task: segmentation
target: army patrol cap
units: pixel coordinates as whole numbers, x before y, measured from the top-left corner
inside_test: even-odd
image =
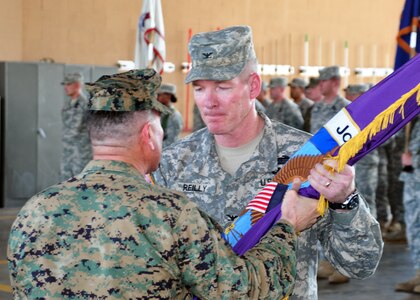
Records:
[[[318,79],[322,81],[325,80],[329,80],[333,78],[338,78],[340,77],[339,68],[338,66],[328,66],[330,67],[326,67],[320,70],[319,71],[319,77]]]
[[[350,94],[357,94],[366,92],[369,88],[369,86],[365,84],[354,84],[352,85],[348,85],[348,87],[344,89],[344,91]]]
[[[304,79],[300,78],[294,78],[289,84],[289,86],[294,87],[304,88],[303,89],[307,86],[307,83]]]
[[[176,86],[173,84],[167,83],[165,83],[161,85],[158,91],[158,94],[163,93],[167,93],[176,96]]]
[[[283,77],[276,77],[278,78],[274,78],[270,79],[269,88],[280,87],[286,87],[288,83],[287,79]]]
[[[165,83],[161,85],[158,91],[158,94],[166,93],[171,95],[171,102],[175,103],[176,101],[177,103],[176,92],[176,86],[173,84],[167,83]]]
[[[306,89],[315,87],[319,85],[320,81],[319,79],[315,77],[311,77],[309,80],[309,82],[307,86],[306,85]]]
[[[198,80],[207,80],[220,81],[231,80],[241,73],[249,59],[256,57],[252,39],[252,29],[248,26],[233,26],[217,31],[200,33],[193,36],[189,44],[189,51],[192,61],[192,67],[186,78],[185,83],[189,83]]]
[[[146,110],[155,110],[165,114],[170,113],[169,109],[157,100],[157,91],[161,83],[161,77],[154,69],[144,69],[140,70],[136,69],[130,71],[118,74],[101,76],[95,83],[86,83],[86,89],[90,95],[88,106],[90,111],[115,111],[124,112]]]
[[[62,85],[74,83],[76,82],[83,83],[83,75],[81,73],[75,72],[77,73],[69,73],[65,75],[64,79],[61,83]]]

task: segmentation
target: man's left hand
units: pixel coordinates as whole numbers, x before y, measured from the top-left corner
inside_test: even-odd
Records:
[[[308,178],[310,184],[315,190],[324,195],[329,202],[341,203],[345,202],[347,198],[355,189],[355,171],[353,166],[345,165],[344,169],[340,172],[337,171],[337,161],[333,160],[325,160],[322,164],[318,163],[310,172],[310,176]]]

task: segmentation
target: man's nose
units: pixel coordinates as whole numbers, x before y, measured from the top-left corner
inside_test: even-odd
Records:
[[[209,108],[213,108],[217,106],[218,102],[217,96],[214,90],[210,89],[208,89],[205,94],[204,99],[205,107],[209,109]]]

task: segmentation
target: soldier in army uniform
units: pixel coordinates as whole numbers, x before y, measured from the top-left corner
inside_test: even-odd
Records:
[[[369,90],[369,86],[366,84],[349,84],[344,90],[346,99],[352,102],[355,100],[364,93]]]
[[[167,114],[161,117],[161,124],[164,131],[163,146],[164,148],[169,145],[178,140],[181,132],[183,128],[183,121],[182,117],[180,113],[172,104],[177,102],[176,91],[176,85],[165,83],[160,86],[158,93],[158,101],[160,102],[169,108],[172,114]]]
[[[310,119],[310,132],[315,133],[330,119],[338,112],[344,107],[351,103],[346,99],[339,95],[339,92],[341,79],[338,66],[329,66],[331,67],[326,67],[320,70],[319,73],[320,88],[323,95],[322,101],[315,103],[312,108]]]
[[[403,198],[407,239],[412,258],[413,264],[416,274],[412,279],[397,284],[395,288],[398,291],[408,292],[420,294],[420,117],[418,116],[415,121],[411,131],[409,147],[409,152],[404,153],[402,156],[402,165],[406,167],[411,166],[407,171],[401,173],[400,179],[404,181]]]
[[[83,81],[83,76],[79,73],[72,73],[66,75],[62,83],[65,92],[68,97],[65,101],[62,111],[63,134],[62,138],[63,148],[62,157],[60,167],[60,174],[61,180],[65,180],[81,172],[85,166],[92,159],[92,152],[88,132],[86,125],[87,99],[82,93]]]
[[[143,175],[156,169],[161,155],[163,131],[161,127],[159,114],[168,112],[167,108],[158,101],[156,93],[161,81],[160,76],[151,68],[103,77],[87,86],[91,94],[88,124],[94,157],[81,173],[71,179],[48,188],[29,200],[19,213],[12,227],[9,240],[8,255],[12,287],[16,299],[192,299],[192,294],[202,299],[280,299],[291,292],[296,272],[296,232],[314,224],[318,215],[313,200],[298,196],[295,190],[286,193],[281,219],[254,249],[250,249],[243,257],[238,257],[222,239],[220,227],[183,194],[146,183]]]
[[[321,92],[319,79],[314,77],[311,77],[308,84],[305,89],[305,96],[309,99],[313,101],[315,103],[320,102],[323,98],[323,96]],[[304,125],[303,130],[307,132],[310,132],[310,122],[313,105],[308,108],[306,112],[303,116],[304,120]]]
[[[300,78],[295,78],[289,83],[290,89],[290,95],[294,102],[298,105],[300,110],[302,114],[302,116],[305,116],[310,108],[314,103],[313,101],[305,97],[305,89],[307,85],[307,83],[304,79]]]
[[[269,83],[271,103],[266,110],[266,114],[271,120],[275,120],[298,129],[303,129],[303,124],[304,122],[303,117],[298,105],[291,100],[286,97],[285,92],[287,85],[287,79],[283,77],[276,78],[272,78]]]
[[[192,82],[195,100],[207,125],[206,129],[194,133],[188,137],[173,144],[164,150],[160,167],[154,174],[157,182],[168,187],[183,191],[203,209],[223,225],[227,225],[257,193],[308,139],[310,135],[279,122],[273,121],[255,110],[254,100],[260,91],[261,79],[257,72],[257,62],[253,46],[251,28],[247,26],[236,26],[213,32],[207,32],[194,35],[188,47],[192,58],[192,68],[186,79],[186,83]],[[346,204],[340,205],[343,209],[330,208],[322,219],[309,229],[301,232],[298,238],[298,258],[296,283],[291,299],[317,299],[317,240],[320,240],[329,259],[340,272],[355,278],[365,278],[373,274],[381,256],[383,245],[378,224],[369,212],[364,201],[360,195],[354,192],[354,169],[347,165],[341,173],[327,171],[325,167],[319,164],[312,170],[309,180],[312,186],[332,202],[341,203],[354,203],[352,207]]]

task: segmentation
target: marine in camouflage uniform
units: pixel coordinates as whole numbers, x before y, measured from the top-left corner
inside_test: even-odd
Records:
[[[301,147],[311,135],[272,120],[260,113],[259,118],[263,121],[263,135],[251,157],[242,163],[237,171],[232,175],[223,169],[216,147],[215,135],[211,134],[208,126],[173,144],[164,150],[159,169],[153,174],[157,183],[186,193],[201,209],[209,214],[224,226],[234,219],[265,184],[270,181],[291,155]],[[340,212],[329,209],[322,219],[309,229],[301,232],[298,238],[297,267],[296,283],[291,299],[317,299],[317,284],[316,275],[318,257],[317,240],[321,241],[326,255],[338,270],[348,276],[355,278],[366,278],[374,272],[381,256],[383,245],[378,224],[372,216],[360,195],[359,206],[346,212]],[[230,58],[232,66],[238,66],[237,60],[248,48],[248,56],[241,57],[243,64],[255,54],[252,48],[251,30],[240,26],[240,30],[233,27],[219,31],[195,35],[191,40],[189,47],[193,62],[193,67],[187,77],[186,83],[197,78],[210,81],[229,80],[237,76],[240,69],[228,68],[226,63]],[[212,52],[212,58],[205,61],[202,59],[210,52]],[[225,62],[223,66],[218,65],[221,60]],[[201,43],[207,47],[200,47]]]
[[[67,74],[62,84],[65,86],[65,91],[70,88],[73,92],[77,88],[77,94],[74,94],[66,99],[62,111],[63,134],[62,138],[63,148],[62,157],[60,167],[60,174],[61,180],[65,180],[81,172],[85,166],[92,158],[92,153],[90,140],[86,125],[87,100],[81,92],[81,88],[83,81],[82,76],[78,73]]]
[[[405,213],[406,234],[414,268],[416,271],[416,276],[411,280],[397,284],[396,290],[420,294],[420,117],[417,117],[414,126],[412,127],[409,146],[411,160],[412,172],[401,172],[400,179],[404,181],[404,190],[403,197]]]
[[[173,103],[177,103],[176,92],[176,86],[172,84],[162,84],[158,92],[158,100],[170,109],[171,113],[161,117],[161,124],[164,131],[163,147],[166,147],[179,139],[180,134],[183,128],[183,120],[181,115],[179,111],[174,107]]]
[[[296,235],[292,226],[287,222],[280,220],[255,248],[246,253],[243,257],[238,257],[222,239],[220,227],[182,194],[161,187],[148,184],[139,170],[152,171],[157,165],[160,152],[158,136],[162,137],[158,114],[151,113],[145,126],[139,121],[129,123],[135,132],[150,133],[156,151],[143,149],[143,160],[128,156],[120,160],[96,159],[104,154],[94,147],[95,157],[82,172],[71,179],[50,187],[31,198],[21,210],[12,226],[8,246],[8,257],[11,282],[15,299],[192,299],[192,294],[204,299],[279,299],[291,292],[296,272]],[[167,109],[156,100],[156,90],[160,83],[160,76],[151,68],[103,77],[89,86],[91,94],[90,109],[95,111],[90,118],[113,116],[113,126],[101,119],[92,130],[92,139],[101,141],[102,129],[119,130],[123,113],[151,109],[167,114]],[[120,137],[115,140],[103,138],[107,141],[125,142],[125,138]],[[127,151],[131,144],[127,142],[122,151]],[[129,157],[137,163],[131,164],[125,161]],[[136,140],[133,147],[139,147],[140,141]],[[111,145],[113,151],[120,147]]]
[[[303,129],[304,120],[298,105],[291,100],[287,98],[278,99],[274,99],[273,94],[273,89],[284,89],[287,85],[287,79],[282,77],[277,78],[272,78],[269,85],[272,101],[267,108],[266,111],[267,116],[272,120],[275,120],[298,129]]]

